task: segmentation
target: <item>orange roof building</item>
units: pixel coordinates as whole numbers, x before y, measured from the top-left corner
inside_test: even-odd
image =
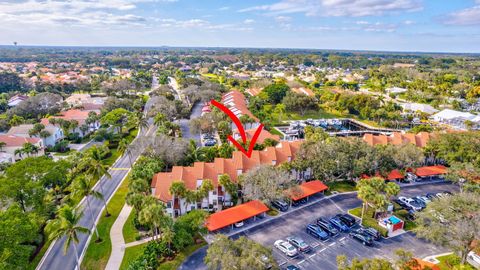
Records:
[[[66,120],[70,120],[68,121],[74,120],[78,122],[79,126],[85,124],[86,119],[88,118],[88,115],[90,111],[85,110],[73,109],[69,109],[71,110],[64,111],[59,114],[61,115],[55,116],[51,116],[50,118],[60,118]],[[47,125],[49,124],[49,118],[43,118],[42,117],[41,122],[42,124]]]
[[[443,175],[447,173],[447,169],[445,166],[441,165],[437,165],[435,166],[429,166],[421,167],[416,169],[415,174],[419,177],[427,177],[432,176]]]
[[[440,268],[439,266],[435,264],[421,259],[415,258],[413,258],[414,262],[410,267],[410,269],[415,270],[423,270],[427,269],[436,270],[440,270]]]
[[[329,188],[325,184],[318,180],[312,180],[314,181],[305,182],[298,186],[298,192],[293,191],[295,190],[290,190],[289,193],[291,199],[295,201],[300,200],[307,197],[326,190]]]
[[[383,135],[364,134],[363,138],[364,141],[371,146],[380,145],[388,145],[386,144],[399,145],[409,143],[413,144],[419,147],[425,147],[429,141],[432,138],[432,134],[427,132],[421,132],[417,134],[410,133],[406,133],[394,132],[391,136]]]
[[[245,97],[241,92],[237,91],[234,90],[227,93],[222,96],[222,103],[228,108],[239,118],[243,115],[247,115],[253,119],[258,122],[259,120],[249,111]]]
[[[214,162],[209,163],[203,162],[195,162],[193,166],[186,167],[182,166],[174,166],[171,172],[162,172],[154,175],[151,183],[152,193],[155,197],[167,203],[173,199],[169,191],[171,184],[175,181],[180,181],[184,183],[186,188],[190,190],[196,190],[204,179],[210,179],[215,187],[217,192],[221,194],[221,187],[219,188],[218,178],[224,174],[229,175],[232,181],[236,182],[239,175],[259,166],[260,165],[277,165],[291,161],[295,158],[295,154],[300,148],[302,141],[293,141],[289,142],[281,142],[275,147],[268,147],[262,151],[253,151],[250,159],[241,152],[237,151],[233,152],[233,156],[229,159],[221,158],[215,158]]]
[[[257,139],[257,143],[262,144],[266,139],[270,139],[274,140],[278,142],[280,141],[280,136],[278,135],[271,134],[270,132],[264,129],[263,128],[258,138]],[[249,129],[245,130],[245,132],[247,140],[251,140],[253,137],[257,129],[255,128],[253,129]],[[240,134],[239,134],[238,130],[234,130],[233,132],[234,136],[233,137],[237,140],[241,138]]]
[[[257,200],[255,200],[224,210],[220,211],[209,216],[205,224],[209,231],[214,231],[228,226],[233,224],[247,219],[261,214],[266,212],[270,209],[266,205],[261,202]]]

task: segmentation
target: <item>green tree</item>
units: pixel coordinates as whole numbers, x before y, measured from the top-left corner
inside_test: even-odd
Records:
[[[212,242],[207,251],[207,255],[205,256],[204,261],[209,269],[215,270],[220,269],[235,269],[239,270],[264,269],[269,265],[273,267],[270,269],[279,269],[279,268],[274,259],[271,250],[243,236],[242,236],[236,240],[231,240],[226,236],[221,234],[216,236],[215,241]],[[265,260],[261,258],[266,258]]]
[[[106,114],[101,118],[101,122],[102,124],[106,124],[113,127],[117,132],[121,133],[123,132],[123,128],[127,123],[132,116],[132,113],[122,108],[118,108],[111,111]]]
[[[210,192],[214,190],[215,188],[211,180],[209,179],[204,179],[200,187],[199,191],[201,194],[202,198],[207,198],[207,204],[210,205]]]
[[[56,218],[48,221],[45,230],[48,234],[50,240],[56,240],[65,237],[66,239],[64,246],[64,251],[65,255],[72,242],[76,259],[78,269],[80,269],[80,262],[78,256],[77,245],[79,242],[78,235],[82,233],[85,234],[89,234],[90,233],[89,229],[78,225],[79,222],[83,214],[82,212],[78,213],[74,208],[68,205],[65,205],[59,209],[58,209]]]
[[[315,99],[304,94],[299,94],[292,92],[288,92],[288,94],[283,98],[282,103],[288,111],[295,112],[299,112],[303,117],[307,111],[311,110],[315,110],[317,107],[317,103]]]
[[[360,180],[357,184],[357,188],[358,192],[357,197],[363,201],[362,214],[361,218],[363,219],[364,212],[367,211],[369,204],[376,210],[385,210],[389,202],[391,197],[397,195],[400,191],[400,187],[396,184],[392,182],[387,183],[386,184],[384,178],[374,177],[373,178],[365,179]]]
[[[415,230],[418,236],[425,238],[435,243],[448,248],[456,253],[461,259],[461,263],[465,264],[468,253],[474,248],[474,242],[480,238],[480,202],[480,197],[475,193],[466,192],[435,200],[429,203],[424,211],[417,213],[416,221],[418,226]]]
[[[233,204],[236,205],[238,201],[238,185],[234,182],[233,182],[228,174],[224,174],[219,177],[219,183],[222,187],[226,188],[225,189],[231,197],[232,201]]]
[[[287,94],[290,90],[289,86],[283,83],[274,83],[264,88],[262,92],[266,94],[267,95],[267,99],[270,103],[275,104],[282,102],[282,100]]]
[[[187,190],[184,183],[181,181],[174,181],[169,188],[169,191],[172,196],[172,209],[176,209],[174,208],[175,202],[175,200],[178,200],[179,210],[179,215],[181,215],[181,208],[180,201],[185,194],[186,194]]]
[[[149,226],[151,230],[153,241],[159,233],[159,229],[162,223],[162,219],[164,218],[164,206],[160,203],[154,198],[150,197],[154,200],[147,200],[142,206],[142,208],[138,214],[138,221],[143,224]]]
[[[295,185],[295,183],[290,175],[283,170],[272,166],[263,165],[250,170],[241,176],[240,184],[242,185],[244,198],[248,200],[260,200],[270,204],[273,200],[282,198],[285,196],[284,191],[291,186]]]

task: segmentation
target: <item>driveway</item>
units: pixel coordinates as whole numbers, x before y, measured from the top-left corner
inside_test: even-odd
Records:
[[[257,226],[251,224],[260,221],[250,221],[244,226],[254,226],[246,231],[239,229],[226,229],[222,233],[228,233],[234,238],[245,236],[267,247],[273,247],[273,243],[279,239],[284,239],[289,236],[296,236],[302,238],[315,248],[310,254],[301,255],[296,258],[290,258],[273,248],[273,254],[278,263],[283,267],[292,264],[296,265],[303,269],[336,269],[336,256],[344,254],[350,259],[354,257],[377,257],[391,259],[395,258],[394,251],[399,248],[412,251],[416,257],[424,257],[448,251],[417,238],[411,232],[377,242],[374,247],[366,247],[351,238],[346,234],[341,234],[333,239],[329,239],[324,242],[316,239],[305,233],[305,226],[320,217],[330,217],[341,212],[345,212],[349,209],[361,206],[361,202],[355,193],[348,194],[342,194],[329,198],[324,198],[312,204],[300,209],[294,209],[280,217],[273,219]],[[458,191],[458,187],[445,182],[418,185],[402,186],[401,196],[416,196],[429,192]],[[180,269],[207,269],[200,258],[205,252],[199,251],[187,259]]]
[[[190,115],[190,119],[179,119],[178,121],[178,125],[179,123],[182,133],[182,137],[187,140],[193,139],[197,144],[198,145],[200,145],[200,135],[198,134],[192,134],[190,131],[189,121],[196,118],[200,117],[202,112],[202,104],[201,102],[197,102],[193,105],[192,110]]]

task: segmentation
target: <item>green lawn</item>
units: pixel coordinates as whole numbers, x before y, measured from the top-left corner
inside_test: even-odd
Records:
[[[324,193],[327,195],[333,194],[331,193],[334,191],[336,191],[340,193],[347,192],[356,191],[356,183],[352,181],[334,181],[332,182],[327,182],[326,185],[330,188]]]
[[[121,270],[127,269],[130,262],[134,260],[141,255],[142,255],[144,247],[147,246],[148,242],[135,246],[126,248],[125,251],[125,253],[121,264],[120,269]]]
[[[164,261],[166,262],[161,263],[157,270],[176,270],[186,258],[198,249],[206,245],[206,244],[207,243],[203,242],[202,243],[190,246],[186,248],[176,256],[173,260],[169,261]]]
[[[442,256],[435,258],[441,262],[437,265],[439,266],[441,270],[450,270],[454,269],[469,270],[475,270],[475,268],[468,264],[462,266],[460,263],[461,259],[455,254],[451,254],[443,256]]]
[[[134,241],[138,240],[139,234],[138,230],[136,229],[134,225],[135,209],[133,209],[130,214],[123,227],[122,231],[125,242],[126,243],[134,242]]]
[[[362,219],[362,225],[373,228],[380,232],[383,236],[387,236],[387,230],[379,225],[376,219],[372,218],[373,214],[373,210],[374,209],[370,208],[364,213],[363,221]],[[357,207],[359,208],[350,209],[348,212],[352,215],[356,216],[360,218],[361,217],[362,209],[361,207]]]
[[[101,217],[97,226],[99,234],[102,239],[101,243],[96,243],[97,238],[94,233],[90,242],[82,262],[82,269],[90,269],[94,270],[99,269],[104,269],[108,261],[111,251],[110,229],[118,216],[125,203],[125,197],[128,190],[129,174],[123,182],[108,204],[108,210],[111,216],[105,218],[105,211],[103,212]]]

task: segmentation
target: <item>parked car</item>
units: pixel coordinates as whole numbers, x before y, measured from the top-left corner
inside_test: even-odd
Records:
[[[423,202],[425,205],[431,202],[431,201],[428,197],[424,196],[416,196],[415,199],[417,199]]]
[[[365,227],[357,230],[357,232],[371,237],[373,240],[378,241],[381,239],[381,235],[376,229],[369,227]]]
[[[325,231],[331,236],[333,236],[338,235],[339,231],[331,224],[324,218],[318,218],[317,221],[317,225]]]
[[[449,196],[444,193],[440,192],[438,193],[436,193],[435,196],[440,199],[441,198],[443,198]]]
[[[313,224],[308,224],[306,228],[306,232],[311,235],[322,240],[324,240],[328,239],[328,233],[323,230],[318,226]]]
[[[280,200],[276,200],[272,202],[272,206],[280,211],[284,212],[288,210],[289,206],[285,201]]]
[[[412,208],[409,205],[402,201],[398,199],[395,199],[394,202],[398,204],[401,208],[406,210],[410,210]]]
[[[308,201],[305,199],[302,199],[294,201],[292,199],[292,206],[293,206],[295,207],[306,203]]]
[[[302,252],[307,252],[311,251],[311,247],[302,239],[297,237],[288,237],[287,240],[290,244],[294,246],[298,250]]]
[[[331,224],[340,231],[343,232],[349,232],[350,230],[350,228],[345,224],[337,217],[334,217],[330,219],[329,222]]]
[[[415,198],[411,198],[411,200],[419,205],[423,208],[426,208],[426,203],[422,200],[418,198],[414,197]]]
[[[410,182],[413,182],[418,180],[418,177],[414,174],[410,172],[407,172],[405,179],[406,179]]]
[[[277,240],[274,244],[275,247],[288,256],[293,257],[297,255],[298,253],[297,249],[289,243],[287,241],[281,240]]]
[[[364,245],[369,246],[373,245],[373,241],[371,237],[364,234],[363,234],[356,232],[351,232],[350,235],[352,238],[360,242]]]
[[[410,198],[405,197],[401,196],[397,198],[406,204],[412,209],[416,211],[421,211],[423,207],[417,202]]]
[[[433,200],[437,198],[435,194],[433,193],[428,193],[424,196],[426,197],[432,201]]]
[[[348,214],[337,214],[336,216],[345,224],[350,227],[353,227],[356,223],[356,219],[350,215]]]
[[[244,226],[244,222],[242,221],[236,223],[233,225],[237,228],[241,228],[240,227]]]
[[[297,266],[293,265],[289,265],[285,268],[288,270],[299,270],[301,269]]]
[[[205,140],[204,146],[205,145],[206,147],[215,146],[217,143],[217,141],[212,139],[208,139],[210,140]]]

